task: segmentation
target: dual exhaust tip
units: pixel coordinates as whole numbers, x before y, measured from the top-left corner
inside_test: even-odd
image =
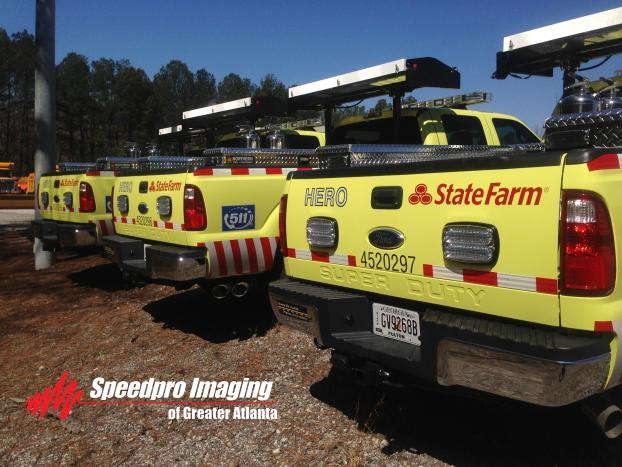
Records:
[[[215,299],[220,300],[226,298],[229,294],[235,298],[240,299],[246,296],[248,293],[250,286],[248,282],[239,282],[231,284],[225,283],[220,283],[213,286],[211,290],[212,295]]]

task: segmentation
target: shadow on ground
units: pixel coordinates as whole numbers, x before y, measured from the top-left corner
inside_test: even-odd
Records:
[[[275,322],[274,316],[266,299],[257,294],[250,294],[242,299],[229,298],[219,301],[214,300],[208,293],[199,288],[195,288],[184,292],[178,293],[148,304],[143,309],[154,317],[154,321],[163,323],[165,327],[196,335],[213,343],[220,343],[232,340],[243,340],[256,336],[263,335],[274,326]]]
[[[359,430],[383,434],[387,443],[382,450],[387,456],[400,451],[424,453],[453,465],[622,465],[620,442],[609,442],[599,433],[577,407],[558,409],[541,409],[497,398],[475,399],[461,397],[454,394],[414,389],[406,390],[365,388],[344,380],[342,375],[333,370],[326,378],[312,385],[311,394],[319,400],[336,408],[357,422]]]
[[[84,287],[94,288],[108,292],[114,292],[127,289],[127,285],[122,279],[121,273],[116,265],[112,263],[107,263],[94,266],[72,273],[68,274],[68,278],[75,284]],[[84,251],[77,254],[78,256],[88,254]]]

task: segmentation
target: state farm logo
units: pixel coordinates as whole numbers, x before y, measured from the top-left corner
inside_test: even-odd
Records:
[[[162,191],[179,191],[181,188],[181,182],[167,181],[152,181],[149,187],[149,192]]]
[[[432,196],[428,192],[427,185],[423,184],[418,184],[415,188],[415,192],[409,196],[409,204],[417,204],[421,203],[426,205],[432,203]]]
[[[408,197],[410,205],[422,204],[426,205],[432,203],[439,205],[443,204],[450,205],[495,205],[499,206],[512,205],[540,205],[543,194],[548,192],[548,187],[530,186],[504,186],[499,182],[492,182],[486,187],[476,187],[471,183],[464,187],[444,183],[437,185],[435,197],[428,193],[427,185],[419,184],[415,187],[415,191]]]

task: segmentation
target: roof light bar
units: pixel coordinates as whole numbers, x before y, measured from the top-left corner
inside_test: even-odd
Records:
[[[248,120],[253,121],[259,118],[267,116],[281,116],[287,114],[287,103],[285,100],[269,96],[255,96],[235,100],[183,112],[182,117],[184,128],[208,127],[212,127],[233,121],[237,121]]]
[[[294,109],[319,109],[357,100],[387,94],[401,94],[423,87],[460,88],[460,73],[454,68],[448,66],[436,59],[431,57],[409,59],[403,58],[379,65],[289,88],[288,92],[290,105]]]
[[[280,168],[295,167],[319,167],[320,165],[314,149],[273,149],[261,148],[257,149],[245,148],[216,148],[204,150],[205,163],[204,167],[229,167],[233,166],[238,167],[276,167]]]
[[[97,170],[130,170],[138,168],[138,158],[118,157],[103,157],[97,159],[96,166]]]
[[[68,173],[85,173],[96,168],[96,163],[92,162],[72,162],[69,161],[65,162],[60,162],[57,164],[59,172]]]
[[[184,170],[203,166],[204,162],[204,157],[177,156],[150,156],[138,158],[138,170],[148,172],[154,171],[173,170],[181,169]]]
[[[402,107],[406,109],[419,108],[463,108],[468,105],[472,105],[491,102],[493,94],[485,92],[471,92],[473,93],[461,94],[447,97],[415,102],[415,103],[404,104]]]
[[[609,10],[577,18],[505,37],[503,41],[503,51],[497,53],[497,68],[492,77],[499,79],[504,79],[511,73],[521,73],[544,76],[552,76],[554,67],[564,65],[571,61],[578,63],[585,62],[595,58],[622,53],[622,7]]]

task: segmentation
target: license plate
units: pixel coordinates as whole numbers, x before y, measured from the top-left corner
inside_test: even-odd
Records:
[[[407,343],[419,346],[421,345],[420,337],[421,333],[419,317],[419,313],[411,310],[378,303],[373,303],[372,307],[373,317],[373,330],[374,334]]]

